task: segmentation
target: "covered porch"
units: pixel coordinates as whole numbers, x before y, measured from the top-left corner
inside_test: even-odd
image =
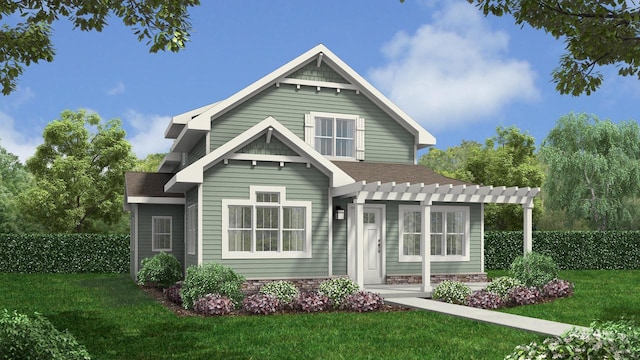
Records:
[[[516,204],[523,206],[524,254],[532,252],[532,224],[533,200],[541,188],[498,187],[463,184],[446,184],[402,183],[377,181],[369,182],[363,180],[354,183],[333,188],[331,196],[335,198],[349,198],[352,203],[353,242],[351,249],[354,253],[352,257],[355,264],[352,276],[361,288],[376,288],[382,294],[386,293],[413,294],[404,296],[420,296],[418,294],[430,294],[432,289],[431,282],[431,253],[430,249],[431,229],[431,215],[433,203],[467,204],[476,203]],[[365,286],[365,211],[365,205],[373,201],[386,201],[409,202],[419,204],[421,216],[420,229],[421,285],[385,285]],[[482,224],[480,236],[484,237],[484,228]],[[483,259],[484,246],[481,249]]]

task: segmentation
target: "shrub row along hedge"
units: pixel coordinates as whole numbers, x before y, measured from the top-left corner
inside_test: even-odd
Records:
[[[551,256],[561,269],[568,270],[603,269],[640,269],[640,231],[576,231],[572,232],[556,231],[535,231],[533,235],[533,251]],[[511,232],[485,232],[485,268],[489,270],[500,269],[508,269],[515,258],[523,253],[523,234],[520,230]]]
[[[129,235],[77,234],[0,234],[0,272],[39,273],[124,273],[129,271]]]

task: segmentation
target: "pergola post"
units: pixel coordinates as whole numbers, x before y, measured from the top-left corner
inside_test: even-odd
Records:
[[[533,199],[530,199],[527,203],[522,205],[523,207],[523,244],[524,256],[532,252],[532,219],[533,203]]]
[[[422,270],[421,268],[422,281],[421,292],[429,292],[432,290],[431,285],[431,271],[430,267],[431,263],[430,258],[430,243],[431,231],[430,227],[431,219],[431,206],[432,204],[430,199],[421,202],[421,226],[420,247],[420,251],[422,259]]]
[[[364,260],[364,226],[363,222],[364,206],[365,201],[359,197],[354,198],[355,212],[355,232],[356,258],[356,282],[361,289],[365,288],[364,287],[364,273],[365,269]]]

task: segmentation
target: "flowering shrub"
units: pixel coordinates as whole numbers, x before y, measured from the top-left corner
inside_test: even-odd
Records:
[[[216,263],[209,263],[199,266],[188,266],[186,276],[180,292],[183,302],[183,307],[187,309],[192,308],[195,301],[207,294],[218,294],[229,297],[233,301],[235,306],[239,305],[244,297],[244,295],[241,290],[242,284],[245,279],[230,268]]]
[[[174,255],[162,252],[161,252],[150,258],[141,259],[141,268],[137,275],[138,283],[143,286],[148,285],[152,285],[164,288],[168,287],[182,279],[182,268],[180,263]]]
[[[250,314],[264,314],[262,315],[271,314],[277,312],[280,306],[280,303],[277,297],[271,295],[261,294],[255,294],[246,297],[242,302],[242,307],[244,311]]]
[[[53,359],[86,360],[90,359],[89,354],[70,332],[57,330],[47,319],[36,313],[32,317],[5,309],[0,314],[0,359],[24,360],[33,359]]]
[[[345,309],[352,311],[361,312],[365,312],[377,310],[381,308],[384,303],[383,298],[378,294],[366,291],[359,291],[347,296],[344,300],[342,306]]]
[[[497,309],[503,306],[504,304],[502,297],[499,294],[485,290],[480,291],[476,292],[466,298],[466,304],[467,306],[485,309]]]
[[[520,256],[515,259],[511,266],[511,272],[513,276],[522,282],[525,286],[541,288],[547,283],[557,277],[558,273],[558,267],[551,257],[533,252],[523,256],[525,257]]]
[[[555,298],[568,297],[573,295],[573,284],[565,280],[555,279],[545,284],[542,290],[543,296],[547,298]]]
[[[508,304],[513,306],[520,305],[527,305],[539,303],[543,300],[542,296],[540,292],[537,288],[531,287],[522,286],[518,286],[511,289],[508,294]]]
[[[495,279],[487,285],[486,290],[492,293],[498,294],[502,299],[506,299],[510,289],[515,287],[525,285],[521,281],[513,277],[503,276],[504,277],[499,277]]]
[[[298,297],[292,302],[292,307],[297,310],[309,313],[314,312],[318,312],[327,310],[330,306],[330,301],[328,297],[317,292],[304,291],[299,293]]]
[[[180,295],[180,290],[182,286],[181,283],[177,283],[164,290],[164,294],[167,299],[172,302],[180,305],[183,303],[182,299]]]
[[[234,308],[233,301],[227,297],[221,296],[218,294],[207,294],[207,295],[199,299],[195,302],[193,307],[195,312],[200,314],[207,315],[226,315],[232,312]]]
[[[340,307],[346,297],[358,291],[360,287],[354,282],[348,278],[334,278],[322,282],[319,286],[319,293],[328,297],[331,302],[333,307],[336,308]]]
[[[288,281],[275,281],[266,284],[261,288],[259,292],[263,294],[275,296],[283,305],[288,305],[298,296],[299,292],[295,285]]]
[[[610,322],[598,325],[593,323],[590,329],[583,331],[574,329],[558,337],[547,338],[542,344],[533,343],[517,346],[513,352],[507,356],[504,360],[549,359],[640,359],[640,328],[628,322]]]
[[[472,292],[469,286],[457,281],[448,280],[444,280],[433,289],[432,294],[432,299],[450,303],[463,305],[467,297],[471,295]]]

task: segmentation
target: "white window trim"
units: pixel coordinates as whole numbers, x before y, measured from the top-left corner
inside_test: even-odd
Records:
[[[250,194],[248,199],[222,199],[222,259],[260,259],[293,258],[312,258],[312,201],[297,201],[287,200],[286,193],[286,187],[272,186],[249,186]],[[277,203],[258,203],[256,200],[256,194],[261,192],[280,193],[280,201],[276,204],[281,209],[285,207],[300,207],[305,208],[305,241],[304,245],[305,251],[253,251],[249,252],[243,251],[230,251],[228,242],[229,218],[229,206],[251,206],[254,214],[252,217],[253,226],[252,227],[252,242],[255,237],[255,212],[256,206],[263,205],[273,206]],[[279,249],[282,249],[282,216],[279,216]]]
[[[339,161],[350,161],[365,160],[365,119],[358,115],[352,114],[331,113],[325,112],[310,112],[309,114],[305,114],[305,142],[312,146],[315,150],[315,129],[316,117],[322,117],[347,119],[354,120],[354,143],[353,156],[328,156],[324,155],[327,159]],[[335,133],[334,135],[334,142],[335,140]]]
[[[186,246],[188,255],[196,255],[197,243],[198,228],[197,223],[198,223],[197,216],[198,206],[197,208],[197,203],[192,203],[187,206],[186,227],[186,241],[187,239]],[[193,229],[194,233],[192,239],[189,238],[189,233],[190,221],[195,221],[195,229]],[[190,209],[194,209],[194,214],[189,216]],[[190,251],[190,247],[193,247],[193,251]],[[192,245],[190,241],[194,243]]]
[[[466,262],[470,261],[470,210],[468,206],[431,206],[431,213],[437,212],[458,211],[464,212],[465,216],[465,227],[464,250],[464,255],[430,255],[431,262]],[[399,210],[398,233],[399,234],[398,245],[399,262],[422,262],[422,257],[418,255],[403,255],[403,244],[404,212],[408,211],[415,212],[420,212],[420,206],[414,205],[399,205]],[[426,242],[429,252],[431,248],[430,243],[430,235]]]
[[[172,250],[172,242],[173,244],[172,233],[173,229],[172,228],[172,216],[152,216],[152,220],[151,224],[152,228],[152,235],[151,239],[152,245],[152,251],[156,252],[160,251],[164,251],[171,252]],[[161,220],[169,220],[169,248],[157,248],[155,238],[156,234],[155,229],[155,221],[156,219]]]

